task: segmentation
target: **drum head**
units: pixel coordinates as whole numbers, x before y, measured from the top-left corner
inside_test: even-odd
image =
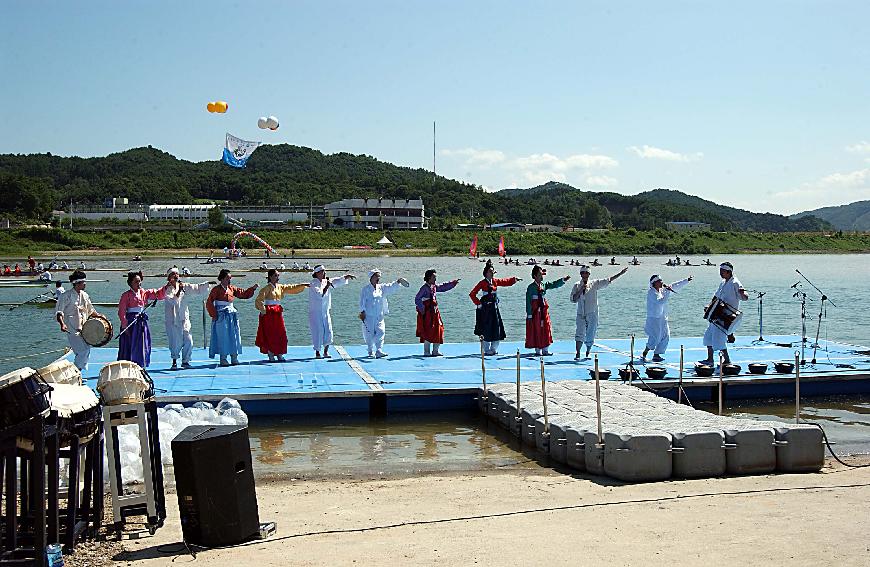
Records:
[[[83,323],[81,333],[82,339],[88,344],[92,346],[99,347],[108,343],[112,336],[112,327],[108,320],[102,317],[97,316],[93,316]]]
[[[75,385],[59,384],[53,386],[53,390],[50,395],[51,408],[57,410],[61,415],[66,414],[72,415],[94,407],[98,405],[99,401],[96,395],[89,387]]]
[[[0,378],[0,389],[17,383],[32,375],[36,374],[36,370],[28,367],[24,367],[4,375]]]

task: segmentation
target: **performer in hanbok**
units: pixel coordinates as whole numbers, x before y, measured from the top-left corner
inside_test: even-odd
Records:
[[[218,279],[219,285],[215,286],[209,293],[206,303],[207,310],[212,319],[211,340],[209,354],[210,359],[219,354],[220,366],[238,365],[238,356],[242,351],[241,339],[237,311],[233,305],[234,299],[250,299],[259,286],[256,284],[246,289],[239,288],[231,284],[232,276],[229,270],[223,269],[219,272]],[[229,355],[231,362],[226,361]]]
[[[267,277],[268,283],[260,291],[255,301],[255,306],[260,313],[257,333],[255,343],[263,354],[267,354],[270,362],[277,360],[283,363],[287,348],[287,338],[281,300],[284,295],[298,294],[308,287],[308,284],[279,284],[280,272],[275,269],[269,269]]]
[[[570,298],[572,302],[577,304],[576,319],[575,342],[576,347],[575,360],[580,360],[581,345],[586,344],[585,358],[588,358],[597,333],[599,311],[598,306],[597,293],[626,272],[628,268],[624,268],[616,274],[608,278],[590,280],[590,268],[586,265],[580,266],[581,281],[573,285]]]
[[[333,340],[333,333],[331,317],[331,301],[332,291],[336,288],[346,284],[356,277],[348,273],[336,279],[331,279],[326,276],[324,265],[316,265],[312,272],[312,279],[309,285],[309,323],[315,356],[320,359],[322,349],[324,358],[331,358],[328,349]]]
[[[553,354],[547,349],[553,342],[549,309],[549,305],[545,297],[547,291],[561,287],[571,278],[567,275],[551,282],[543,282],[544,270],[537,264],[532,270],[532,281],[526,289],[526,333],[525,348],[534,348],[536,355],[549,356]]]
[[[162,300],[165,296],[167,286],[156,289],[144,289],[140,286],[144,278],[141,271],[127,273],[127,282],[130,289],[122,294],[119,301],[118,312],[121,328],[119,335],[118,360],[126,360],[134,362],[143,368],[147,368],[150,364],[151,344],[151,337],[147,314],[145,308],[149,301]]]
[[[415,296],[415,303],[417,314],[416,335],[423,344],[423,356],[443,356],[439,351],[440,346],[444,341],[444,328],[436,296],[437,293],[449,291],[457,285],[460,280],[458,278],[452,281],[441,284],[436,284],[437,275],[435,269],[428,269],[424,275],[424,283]]]
[[[648,291],[646,303],[647,309],[647,315],[644,329],[648,336],[648,339],[640,360],[645,361],[649,352],[654,351],[653,362],[661,362],[665,360],[663,356],[667,349],[670,335],[668,307],[670,297],[694,278],[692,276],[669,285],[665,284],[659,275],[653,275],[650,279],[650,287]]]
[[[499,302],[497,291],[498,287],[509,287],[522,280],[515,277],[498,279],[494,279],[495,270],[491,261],[487,261],[483,271],[484,278],[468,293],[472,301],[476,306],[476,312],[474,334],[482,338],[484,354],[489,356],[497,354],[499,342],[506,337],[504,327],[498,306]],[[481,297],[476,297],[480,291]]]
[[[166,293],[164,300],[165,312],[165,325],[170,353],[172,360],[171,370],[176,370],[178,366],[178,359],[181,358],[181,368],[190,369],[193,344],[189,307],[189,303],[193,298],[204,297],[209,293],[211,284],[207,282],[195,284],[180,281],[178,268],[172,268],[168,271]]]
[[[713,298],[723,301],[734,309],[739,310],[740,301],[750,299],[739,280],[733,276],[733,265],[729,262],[725,262],[719,265],[720,276],[722,280]],[[727,342],[734,342],[733,335],[729,335],[718,326],[710,322],[703,338],[703,345],[707,347],[707,358],[699,363],[713,366],[714,362],[714,350],[720,350],[725,364],[730,364],[730,358],[727,349]]]
[[[382,350],[385,338],[385,316],[389,313],[388,296],[399,290],[399,286],[409,287],[409,283],[401,277],[389,284],[380,284],[381,273],[380,269],[374,269],[369,272],[369,284],[364,286],[360,292],[359,317],[362,322],[362,329],[363,337],[367,345],[369,357],[383,358],[389,355]]]
[[[91,347],[80,335],[83,323],[90,317],[97,314],[88,295],[85,291],[86,285],[86,275],[84,271],[76,270],[70,274],[69,279],[71,286],[70,290],[57,296],[56,311],[56,319],[60,326],[61,332],[66,333],[70,347],[75,355],[74,364],[81,370],[85,370],[88,363]]]

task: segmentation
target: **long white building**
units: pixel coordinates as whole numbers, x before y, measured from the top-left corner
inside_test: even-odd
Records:
[[[429,229],[422,199],[405,200],[401,199],[344,199],[323,206],[325,216],[332,219],[333,226],[341,226],[347,228],[359,228],[372,227],[390,229]]]

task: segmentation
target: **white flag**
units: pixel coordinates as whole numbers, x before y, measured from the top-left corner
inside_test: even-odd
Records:
[[[222,161],[231,166],[239,168],[244,168],[249,158],[262,142],[245,141],[228,133],[226,135],[226,145],[224,150]]]

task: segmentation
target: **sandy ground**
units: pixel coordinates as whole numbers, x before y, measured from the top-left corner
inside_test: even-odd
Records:
[[[277,521],[278,531],[271,538],[232,548],[202,551],[193,559],[182,546],[175,494],[168,495],[169,518],[155,536],[125,542],[126,551],[112,557],[117,561],[138,565],[267,565],[636,565],[870,565],[870,468],[849,469],[836,464],[817,474],[777,475],[623,485],[596,477],[572,476],[550,470],[483,472],[395,479],[279,481],[257,485],[261,521]]]

